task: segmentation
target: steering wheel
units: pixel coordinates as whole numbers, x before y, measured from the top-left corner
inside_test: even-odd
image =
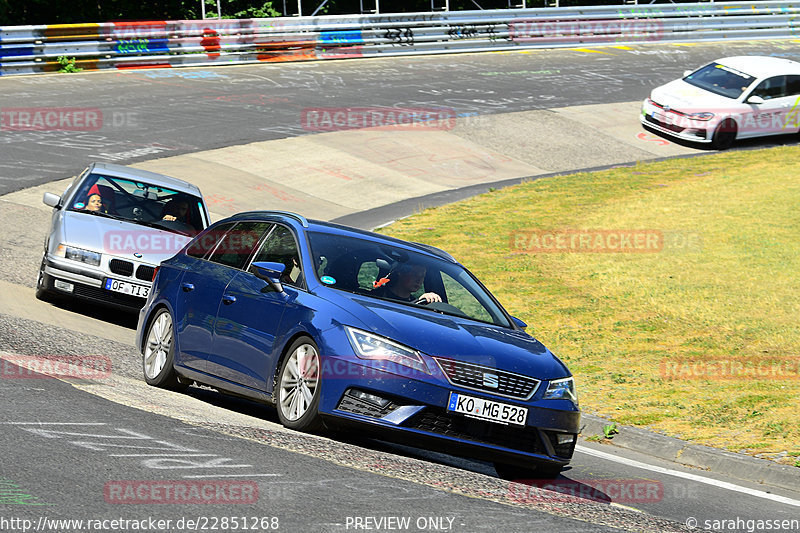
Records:
[[[417,305],[425,305],[429,309],[447,314],[464,317],[470,317],[459,308],[448,303],[436,301],[432,302],[420,298],[414,302]]]

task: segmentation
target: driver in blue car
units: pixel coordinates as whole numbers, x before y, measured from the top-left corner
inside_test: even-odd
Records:
[[[399,266],[396,272],[391,272],[385,277],[375,283],[376,287],[375,294],[380,297],[403,301],[425,303],[442,302],[442,298],[437,294],[433,292],[427,292],[418,297],[414,297],[413,293],[417,292],[422,286],[426,275],[426,269],[425,265],[404,263]]]

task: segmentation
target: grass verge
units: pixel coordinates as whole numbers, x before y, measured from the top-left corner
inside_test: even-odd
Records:
[[[698,443],[759,455],[798,466],[800,454],[800,147],[781,147],[756,151],[741,151],[548,178],[490,192],[459,203],[426,210],[383,229],[383,233],[444,248],[475,273],[511,312],[528,323],[530,332],[568,363],[576,377],[582,408],[625,424],[643,426]],[[603,249],[611,244],[624,245],[627,233],[634,244],[638,232],[645,247],[616,254]]]

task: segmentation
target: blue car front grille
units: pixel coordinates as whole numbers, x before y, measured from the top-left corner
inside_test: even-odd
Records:
[[[440,358],[434,358],[442,371],[451,384],[475,390],[516,399],[526,400],[531,398],[540,384],[540,380],[505,371],[499,370],[486,366]]]
[[[488,444],[540,455],[549,455],[537,428],[512,426],[507,426],[451,414],[441,409],[430,408],[411,419],[407,427],[431,433],[482,444]]]

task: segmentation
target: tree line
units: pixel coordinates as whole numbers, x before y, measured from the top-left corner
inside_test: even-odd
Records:
[[[202,18],[201,1],[205,1],[207,17],[217,17],[217,0],[72,0],[68,2],[51,0],[0,0],[0,25],[19,25],[58,24],[144,20],[190,20]],[[222,18],[253,18],[297,15],[298,0],[220,0]],[[431,0],[381,0],[380,13],[427,12],[432,10]],[[477,5],[484,9],[500,9],[522,5],[521,0],[451,0],[449,6],[451,10],[465,10],[478,9]],[[319,10],[318,15],[342,14],[360,14],[362,2],[358,0],[330,0]],[[563,7],[574,5],[623,5],[623,0],[560,0],[559,4]],[[301,0],[302,15],[311,15],[319,6],[323,0]],[[526,0],[526,7],[535,8],[553,4],[555,0]],[[374,9],[376,0],[363,0],[364,10]],[[433,0],[433,9],[444,8],[445,0]],[[689,0],[675,0],[680,2]]]

